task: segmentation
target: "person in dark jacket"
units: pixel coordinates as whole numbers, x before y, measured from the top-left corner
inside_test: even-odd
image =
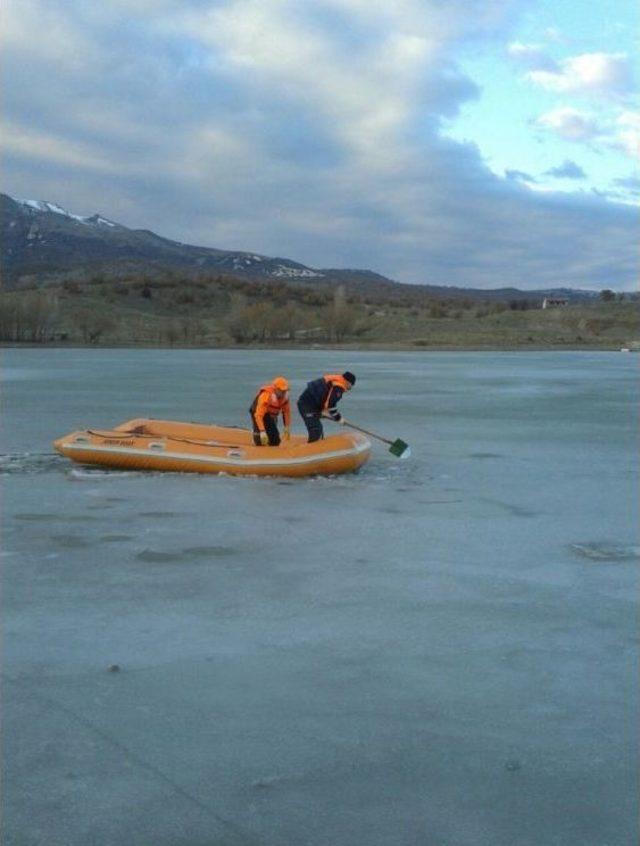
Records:
[[[327,416],[336,422],[342,423],[342,416],[336,407],[345,391],[349,391],[357,380],[353,373],[347,371],[342,374],[326,374],[320,378],[309,382],[298,400],[297,406],[308,431],[308,442],[312,443],[324,437],[323,428],[321,420],[322,416]]]

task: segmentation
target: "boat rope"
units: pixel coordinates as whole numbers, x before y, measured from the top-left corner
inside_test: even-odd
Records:
[[[145,437],[149,438],[160,437],[157,435],[135,431],[129,431],[125,430],[118,432],[114,432],[113,430],[106,432],[104,431],[87,429],[85,431],[89,434],[108,439],[121,440],[124,438],[133,436],[138,437]]]
[[[210,440],[205,440],[182,437],[175,435],[152,433],[135,430],[124,430],[118,433],[95,430],[86,430],[88,434],[97,436],[105,439],[120,440],[129,436],[144,438],[150,438],[161,439],[201,446],[220,447],[234,449],[238,449],[243,448],[242,445]]]

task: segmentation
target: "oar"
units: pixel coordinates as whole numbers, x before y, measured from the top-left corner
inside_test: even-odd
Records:
[[[401,459],[408,459],[411,455],[411,449],[409,445],[401,439],[391,440],[374,433],[347,421],[343,416],[341,421],[344,425],[368,435],[380,441],[390,445],[389,450],[392,454]],[[322,415],[328,419],[333,419],[328,415]]]

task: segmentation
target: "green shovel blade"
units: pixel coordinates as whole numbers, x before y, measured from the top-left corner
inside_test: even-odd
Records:
[[[410,457],[411,453],[411,449],[407,443],[400,439],[396,439],[389,448],[390,452],[397,457],[405,459]]]

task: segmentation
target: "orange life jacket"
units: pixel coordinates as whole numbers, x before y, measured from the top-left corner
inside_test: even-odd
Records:
[[[284,425],[288,428],[290,424],[290,404],[287,392],[281,399],[276,395],[274,386],[270,384],[261,387],[252,405],[250,410],[254,417],[260,431],[264,431],[264,415],[268,414],[276,418],[281,412],[283,417]]]
[[[329,387],[324,404],[323,411],[327,409],[328,407],[331,396],[331,385],[335,385],[339,387],[344,391],[347,391],[351,389],[351,383],[346,380],[341,374],[324,374],[323,378]]]

